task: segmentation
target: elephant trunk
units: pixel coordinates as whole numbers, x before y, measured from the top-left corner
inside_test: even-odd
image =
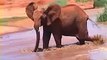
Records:
[[[39,27],[41,26],[41,19],[42,13],[40,11],[36,11],[35,9],[33,16],[34,20],[34,27],[36,31],[37,38],[36,41],[36,45],[34,51],[35,53],[37,50],[39,45],[40,37]]]
[[[39,45],[40,39],[40,35],[39,28],[34,30],[36,30],[36,38],[37,36],[36,41],[36,45],[34,51],[35,53],[37,50]]]

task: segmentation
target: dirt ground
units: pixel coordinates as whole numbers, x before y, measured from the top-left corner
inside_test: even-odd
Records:
[[[1,30],[0,31],[0,45],[1,49],[0,54],[0,59],[3,60],[100,60],[98,59],[102,60],[107,59],[107,50],[106,45],[107,45],[106,43],[103,45],[98,46],[93,44],[94,43],[88,42],[87,41],[85,45],[76,45],[75,43],[79,41],[74,37],[63,36],[62,43],[64,45],[66,45],[62,48],[55,48],[55,42],[53,36],[51,37],[50,44],[50,48],[47,52],[47,50],[42,52],[32,52],[35,46],[36,37],[34,36],[36,36],[35,31],[33,28],[33,22],[28,18],[26,18],[26,19],[14,22],[10,22],[5,26],[0,26],[0,29],[3,29]],[[0,18],[7,17],[20,16],[18,17],[23,16],[27,17],[26,16],[24,8],[10,8],[12,9],[7,10],[9,9],[0,9],[0,11],[4,11],[4,10],[6,11],[1,13],[4,13],[0,15]],[[88,27],[90,36],[92,36],[98,33],[103,35],[103,36],[107,37],[107,30],[106,25],[100,24],[98,25],[102,28],[101,29],[100,31],[99,28],[93,26],[91,22],[89,20],[88,23]],[[102,11],[102,7],[101,9],[97,9],[85,10],[86,12],[93,21],[96,21],[97,15],[98,13],[99,15]],[[43,32],[42,31],[42,27],[40,28],[41,34],[41,39],[40,43],[39,48],[42,48],[42,36]],[[96,57],[97,55],[97,59]]]

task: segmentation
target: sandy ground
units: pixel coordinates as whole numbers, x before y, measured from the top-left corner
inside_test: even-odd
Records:
[[[1,28],[0,33],[0,35],[6,34],[14,32],[23,31],[31,29],[33,29],[33,24],[34,24],[32,20],[31,22],[31,20],[27,18],[22,20],[11,22],[9,22],[4,25],[0,25],[0,30]]]
[[[86,44],[85,45],[77,45],[75,43],[79,41],[74,37],[63,36],[62,43],[63,45],[65,45],[65,47],[61,48],[58,49],[58,48],[55,48],[55,42],[53,36],[51,37],[51,40],[50,40],[50,50],[49,51],[37,52],[35,53],[35,52],[32,52],[33,49],[34,49],[34,46],[35,46],[35,41],[37,41],[35,40],[37,38],[35,37],[36,35],[34,30],[32,26],[33,26],[33,22],[28,19],[26,19],[22,21],[19,21],[14,23],[10,22],[8,25],[11,25],[11,26],[14,25],[14,26],[17,26],[17,28],[15,27],[13,28],[13,27],[9,27],[10,26],[4,27],[4,26],[0,26],[1,27],[5,29],[3,31],[4,31],[4,34],[3,35],[0,35],[0,48],[1,48],[1,51],[0,51],[0,58],[1,60],[99,60],[100,59],[101,60],[107,59],[106,57],[107,57],[107,49],[106,49],[106,46],[107,44],[106,43],[104,45],[101,45],[101,46],[97,46],[90,42],[86,42]],[[106,33],[107,34],[107,28],[106,28],[107,26],[106,25],[100,24],[99,25],[101,28],[98,28],[92,24],[90,21],[88,21],[88,30],[89,30],[89,34],[90,34],[90,36],[96,35],[95,34],[100,34],[104,36],[107,37]],[[102,9],[92,9],[92,10],[86,10],[86,12],[89,15],[90,19],[92,19],[93,21],[96,21],[96,18],[97,18],[96,16],[97,16],[97,14],[100,14]],[[42,27],[40,28],[40,31],[41,31],[41,41],[40,42],[39,48],[42,48],[42,46],[43,44],[42,44],[42,34],[44,33],[42,32]],[[16,30],[21,32],[8,33],[8,34],[5,34],[6,31],[12,31],[13,32],[12,30]],[[13,15],[7,15],[8,16],[2,15],[2,17],[11,17],[11,16],[14,16],[14,12]],[[24,13],[20,13],[18,16],[22,16],[23,15],[23,16],[26,16],[26,15],[24,15]],[[28,29],[26,31],[20,31],[21,29],[23,30],[23,29]],[[25,11],[22,9],[21,11]],[[96,58],[96,56],[99,56]],[[16,13],[15,15],[17,15]],[[19,28],[21,26],[21,28]],[[101,52],[100,54],[99,52]],[[105,55],[104,53],[106,53]],[[9,12],[11,14],[12,12],[11,13]],[[96,59],[99,58],[99,59]],[[95,12],[93,13],[93,12]],[[22,14],[20,15],[20,14]],[[17,9],[16,9],[17,10]],[[104,52],[104,53],[103,53]],[[104,56],[103,55],[104,55]],[[103,57],[102,56],[103,56]]]

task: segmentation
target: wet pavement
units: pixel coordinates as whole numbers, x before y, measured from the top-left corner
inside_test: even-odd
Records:
[[[107,59],[107,57],[106,59],[107,55],[106,51],[107,53],[106,44],[107,46],[106,42],[104,45],[98,46],[95,45],[90,42],[89,42],[84,45],[79,45],[73,44],[79,41],[74,37],[63,36],[62,40],[62,44],[66,46],[62,48],[55,48],[55,42],[53,36],[51,38],[50,42],[49,46],[50,44],[50,49],[49,51],[37,52],[32,52],[32,51],[34,48],[36,40],[36,39],[35,35],[36,37],[35,30],[33,29],[29,30],[28,30],[20,32],[16,32],[8,34],[5,34],[0,36],[0,44],[1,52],[0,50],[1,57],[0,55],[0,60],[99,60],[95,58],[97,57],[101,60]],[[102,24],[98,24],[99,28],[94,25],[89,21],[88,20],[88,25],[89,35],[92,36],[99,34],[103,36],[103,37],[107,37],[107,28],[106,28],[107,26]],[[91,9],[93,10],[88,10],[86,11],[90,18],[91,19],[94,21],[96,21],[97,15],[101,13],[101,9],[95,10]],[[43,32],[42,31],[42,26],[40,29],[41,33],[39,34],[41,34],[41,38],[39,48],[42,48],[42,36]],[[94,10],[94,14],[93,12]]]

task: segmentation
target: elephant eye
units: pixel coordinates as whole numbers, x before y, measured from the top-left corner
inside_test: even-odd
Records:
[[[46,18],[46,14],[43,14],[42,17],[45,18]]]

